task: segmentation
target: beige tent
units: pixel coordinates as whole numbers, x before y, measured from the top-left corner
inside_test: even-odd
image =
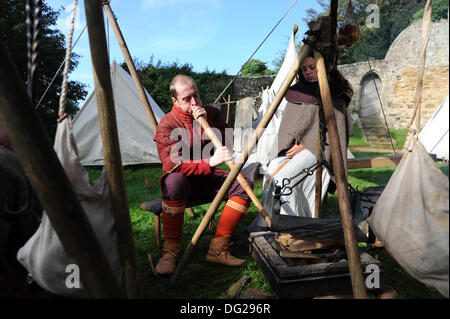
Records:
[[[160,163],[155,143],[153,140],[154,134],[151,128],[150,121],[132,78],[129,74],[114,61],[111,66],[111,76],[119,139],[121,154],[123,165],[129,165],[153,163]],[[104,165],[104,159],[95,92],[93,92],[88,98],[83,106],[73,120],[73,133],[79,152],[80,161],[82,165]],[[150,95],[146,92],[150,104],[156,119],[158,123],[165,114],[156,103]]]

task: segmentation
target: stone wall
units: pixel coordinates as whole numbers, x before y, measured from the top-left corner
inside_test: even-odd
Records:
[[[372,71],[380,77],[382,87],[380,91],[382,104],[389,127],[397,129],[409,127],[411,120],[416,91],[421,45],[421,38],[422,26],[420,20],[401,32],[388,51],[384,60],[371,61]],[[421,118],[422,128],[437,108],[449,93],[449,49],[448,20],[444,19],[433,23],[427,48],[426,67],[423,82],[423,98]],[[352,85],[355,93],[351,105],[353,119],[357,122],[360,105],[361,84],[370,70],[368,62],[362,62],[339,66],[340,70]]]
[[[276,75],[272,75],[270,76],[265,76],[243,77],[238,77],[234,80],[231,95],[233,100],[239,100],[246,97],[252,97],[261,95],[262,89],[263,88],[265,89],[271,85],[274,80]]]
[[[419,20],[401,32],[391,46],[383,60],[370,60],[371,69],[379,78],[381,82],[380,92],[382,105],[389,128],[400,129],[408,128],[410,124],[415,97],[419,64],[421,45],[422,20]],[[427,47],[426,68],[423,83],[423,98],[421,118],[422,128],[437,108],[449,93],[449,28],[448,19],[443,19],[432,24],[429,42]],[[369,62],[359,62],[354,64],[340,65],[339,69],[352,85],[354,94],[350,107],[354,123],[359,122],[359,116],[361,96],[361,86],[365,78],[370,72]],[[231,90],[232,100],[236,101],[245,97],[257,96],[261,94],[261,89],[271,85],[275,76],[267,77],[239,77],[235,79]],[[383,112],[379,113],[383,124],[384,122]],[[259,107],[259,101],[255,107]]]

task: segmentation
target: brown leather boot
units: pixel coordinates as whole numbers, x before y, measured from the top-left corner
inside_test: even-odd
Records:
[[[181,255],[181,251],[182,245],[181,243],[174,243],[165,241],[163,249],[163,254],[158,263],[155,269],[158,274],[163,275],[169,275],[174,272],[176,268],[176,264],[179,259]]]
[[[218,263],[223,264],[227,266],[233,266],[235,267],[240,266],[246,262],[246,260],[237,258],[231,255],[228,249],[233,244],[230,241],[230,236],[222,236],[224,237],[212,238],[209,249],[206,258],[207,261],[213,263]]]

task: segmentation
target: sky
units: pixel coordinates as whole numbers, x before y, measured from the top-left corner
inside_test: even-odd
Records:
[[[160,60],[165,63],[191,64],[195,72],[202,72],[206,70],[220,72],[225,71],[230,75],[235,75],[241,67],[290,8],[289,12],[253,57],[264,62],[269,69],[274,69],[273,61],[281,56],[287,47],[295,23],[299,28],[295,43],[301,42],[307,29],[303,19],[307,9],[312,8],[321,11],[317,1],[287,0],[110,0],[110,7],[114,13],[131,55],[135,60],[147,64],[153,55],[153,62]],[[69,76],[69,80],[75,80],[86,84],[90,95],[94,88],[88,33],[86,29],[72,51],[81,56],[78,66]],[[69,0],[47,0],[45,1],[53,10],[61,10],[56,27],[68,38],[73,1]],[[124,58],[113,31],[104,14],[106,32],[109,45],[110,61],[124,62]],[[84,1],[79,0],[73,38],[73,44],[86,24]]]

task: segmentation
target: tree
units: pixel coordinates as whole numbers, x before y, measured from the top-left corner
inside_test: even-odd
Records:
[[[35,99],[32,105],[36,105],[41,96],[47,88],[61,63],[65,57],[65,52],[66,48],[64,40],[64,35],[58,30],[52,28],[56,23],[62,8],[58,11],[53,11],[43,0],[42,7],[42,12],[38,64],[35,81]],[[8,50],[23,81],[27,86],[27,48],[25,0],[0,0],[0,39]],[[45,127],[52,141],[56,130],[56,120],[57,120],[62,80],[62,72],[60,72],[56,78],[53,85],[49,89],[37,112]],[[67,93],[65,109],[68,115],[73,116],[78,110],[77,102],[85,98],[87,94],[86,86],[78,81],[69,81],[67,89]],[[76,68],[78,55],[72,53],[71,60],[71,71]]]
[[[194,72],[192,65],[188,64],[181,65],[177,62],[168,63],[164,63],[159,59],[156,63],[152,55],[148,63],[144,63],[139,61],[135,61],[136,68],[143,85],[155,101],[161,108],[166,113],[170,111],[172,107],[171,95],[169,89],[172,78],[178,74],[184,74],[193,78],[196,82],[200,97],[205,104],[211,104],[228,84],[231,78],[225,72],[219,73],[212,71],[206,70],[200,73]],[[124,62],[121,66],[127,71],[129,70]]]
[[[368,2],[367,0],[353,0],[354,13],[361,33],[361,40],[356,44],[349,48],[345,47],[339,47],[339,64],[353,63],[367,60],[367,58],[378,59],[383,59],[389,48],[392,43],[402,30],[409,26],[412,18],[417,11],[424,8],[427,0],[377,0]],[[366,25],[366,20],[369,14],[366,10],[369,4],[374,4],[378,6],[380,15],[379,19],[380,23],[379,27],[375,28]],[[323,12],[318,13],[313,10],[307,11],[307,19],[314,20],[321,15],[328,15],[330,11],[330,1],[317,0]],[[348,1],[339,0],[338,5],[338,28],[343,24],[348,3]]]
[[[432,3],[432,21],[436,21],[442,19],[448,19],[448,12],[449,4],[448,0],[434,0]],[[422,19],[424,11],[424,8],[423,8],[419,10],[419,11],[415,13],[411,22],[412,23],[420,19]]]
[[[268,69],[265,63],[259,60],[255,59],[250,59],[245,65],[242,69],[241,75],[244,77],[255,76],[265,76],[270,75],[275,73],[275,72]]]

